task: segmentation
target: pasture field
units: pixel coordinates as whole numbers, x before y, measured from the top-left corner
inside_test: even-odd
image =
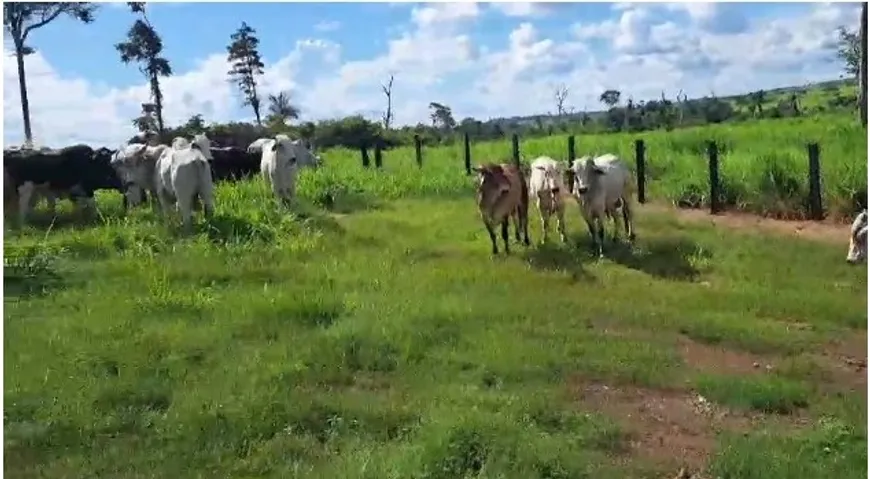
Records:
[[[573,203],[566,219],[572,245],[514,246],[511,255],[492,258],[459,157],[427,151],[426,175],[386,154],[387,172],[371,172],[327,152],[327,168],[302,174],[300,203],[289,213],[272,203],[260,181],[218,185],[216,218],[185,238],[143,207],[124,219],[117,194],[100,194],[101,218],[83,226],[63,202],[57,221],[37,216],[36,227],[5,228],[5,309],[4,472],[10,477],[47,477],[578,478],[672,477],[682,465],[707,477],[758,479],[866,478],[866,269],[846,265],[845,233],[831,243],[717,228],[644,207],[638,209],[638,244],[611,249],[600,262],[589,255],[588,236]],[[651,183],[654,197],[669,192],[667,176]],[[526,156],[545,150],[553,139],[525,145]],[[687,151],[652,165],[690,161]],[[541,237],[534,209],[530,226],[533,242]],[[474,154],[501,153],[499,145],[483,145]],[[740,156],[751,173],[752,148]],[[650,156],[663,146],[651,135]]]
[[[707,140],[717,140],[719,153],[722,200],[733,209],[782,218],[806,218],[808,214],[808,166],[807,143],[819,142],[821,151],[823,204],[830,217],[840,219],[853,217],[858,200],[867,196],[867,131],[853,119],[839,114],[786,120],[765,120],[664,131],[624,134],[576,135],[576,156],[611,152],[621,155],[635,171],[635,139],[644,139],[646,146],[647,199],[691,206],[709,206],[709,180]],[[433,193],[454,192],[465,188],[463,143],[459,141],[453,146],[423,148],[425,176],[399,175],[402,180],[374,181],[371,176],[360,177],[352,167],[341,173],[341,182],[398,194],[422,190]],[[555,135],[544,138],[520,139],[521,154],[526,161],[540,155],[547,155],[560,160],[567,160],[567,135]],[[503,141],[472,144],[472,162],[509,161],[511,154],[510,138]],[[384,152],[385,170],[417,169],[413,147],[404,147]],[[327,161],[339,162],[343,165],[360,165],[359,151],[336,149],[323,154]]]

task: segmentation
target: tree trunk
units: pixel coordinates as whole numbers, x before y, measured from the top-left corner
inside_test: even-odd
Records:
[[[32,145],[33,141],[29,108],[29,100],[27,94],[24,59],[24,44],[15,45],[19,87],[20,93],[20,99],[24,129],[25,138],[27,143]]]
[[[860,35],[861,51],[859,66],[859,109],[861,117],[860,119],[862,126],[867,126],[867,34],[868,6],[867,2],[862,2]]]
[[[154,98],[156,119],[158,130],[158,134],[162,136],[164,129],[162,110],[162,96],[159,87],[159,81],[156,74],[152,74],[151,82],[152,94]]]

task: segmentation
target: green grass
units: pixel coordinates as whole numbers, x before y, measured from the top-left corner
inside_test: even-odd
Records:
[[[749,437],[722,436],[709,466],[720,476],[790,478],[798,467],[838,471],[837,478],[863,477],[866,458],[866,411],[863,397],[848,393],[840,398],[813,386],[820,372],[810,369],[740,380],[710,370],[701,375],[683,361],[676,342],[678,334],[740,350],[790,356],[821,350],[828,340],[866,329],[866,274],[844,262],[845,247],[713,230],[710,226],[678,224],[672,216],[639,213],[637,248],[613,250],[599,263],[588,252],[588,238],[573,205],[568,217],[569,233],[582,246],[515,247],[512,256],[493,258],[458,157],[429,152],[424,173],[398,160],[402,151],[386,154],[387,172],[364,172],[348,158],[326,154],[329,167],[302,175],[300,204],[291,214],[275,205],[259,182],[218,186],[216,218],[189,237],[180,237],[177,225],[166,228],[145,208],[123,219],[117,197],[99,197],[103,217],[83,226],[64,205],[56,222],[38,216],[34,228],[5,229],[5,472],[12,477],[344,477],[348,478],[557,477],[649,477],[663,465],[630,453],[624,419],[590,407],[570,392],[577,381],[646,387],[650,390],[692,389],[738,411],[808,412],[811,423],[792,436],[759,430]],[[787,330],[790,320],[813,326],[797,332]],[[546,140],[526,147],[527,154],[547,147]],[[532,240],[541,238],[533,212]],[[332,195],[332,212],[320,207]],[[818,452],[830,442],[836,453]]]
[[[827,115],[795,119],[750,121],[741,123],[632,134],[579,135],[576,139],[576,155],[615,153],[621,155],[635,169],[635,139],[644,139],[646,146],[646,168],[647,194],[651,200],[693,206],[709,205],[709,179],[706,146],[709,140],[717,141],[720,151],[722,200],[733,209],[780,217],[806,217],[808,213],[808,167],[807,142],[819,142],[824,206],[829,216],[836,218],[852,217],[858,199],[866,197],[867,159],[866,130],[851,117],[842,115]],[[365,191],[392,198],[409,195],[456,194],[467,190],[468,183],[464,176],[464,153],[461,141],[453,146],[423,149],[425,175],[408,174],[408,170],[417,169],[413,148],[398,148],[384,153],[384,169],[391,174],[384,178],[373,172],[361,172],[360,152],[341,149],[325,151],[324,160],[336,165],[331,174],[318,177],[318,184],[343,185],[339,189],[349,188],[351,192]],[[567,136],[556,135],[544,138],[521,139],[521,154],[527,161],[541,154],[564,160],[567,156]],[[510,140],[472,144],[472,162],[506,161],[512,156]]]

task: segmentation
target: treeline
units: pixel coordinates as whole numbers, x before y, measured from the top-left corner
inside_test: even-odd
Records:
[[[508,138],[515,133],[527,138],[563,134],[587,134],[624,131],[635,132],[744,121],[755,118],[786,118],[827,112],[853,110],[856,105],[856,97],[841,93],[842,81],[810,89],[792,89],[774,94],[760,91],[737,97],[723,98],[709,97],[671,101],[665,98],[635,103],[630,100],[623,106],[612,106],[608,111],[588,113],[570,113],[484,121],[468,118],[455,122],[449,107],[442,104],[430,104],[432,123],[386,129],[381,121],[373,121],[358,115],[337,119],[289,124],[274,114],[263,125],[241,122],[207,124],[202,115],[196,115],[178,127],[166,127],[158,140],[167,143],[176,136],[205,131],[216,145],[245,147],[258,138],[284,133],[310,141],[320,149],[340,146],[349,148],[372,147],[378,142],[383,149],[413,145],[415,135],[419,135],[425,146],[448,145],[460,140],[466,132],[473,141],[498,140]],[[825,102],[804,108],[800,99],[810,92],[819,95]],[[130,140],[141,141],[141,135]]]

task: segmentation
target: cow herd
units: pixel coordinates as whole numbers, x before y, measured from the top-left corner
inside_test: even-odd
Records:
[[[603,257],[605,216],[612,219],[614,227],[613,241],[618,241],[619,229],[617,216],[620,212],[629,241],[634,242],[635,236],[632,215],[633,184],[630,171],[622,160],[611,154],[591,158],[587,156],[573,161],[565,172],[560,162],[545,156],[532,160],[527,174],[524,168],[513,165],[488,163],[473,168],[478,175],[477,202],[479,211],[490,238],[493,254],[498,254],[496,227],[500,226],[505,252],[509,254],[508,225],[510,218],[514,219],[516,240],[528,246],[530,242],[528,234],[528,207],[530,199],[534,199],[541,218],[542,243],[548,240],[550,219],[555,215],[561,241],[567,242],[565,223],[565,193],[576,199],[592,238],[592,245],[599,257]],[[569,188],[565,188],[566,178]]]
[[[529,245],[528,224],[529,200],[535,199],[541,222],[542,243],[547,242],[550,219],[555,215],[561,242],[567,242],[565,227],[565,195],[573,198],[579,206],[581,215],[587,225],[592,241],[592,246],[599,258],[603,257],[605,217],[613,221],[613,242],[619,241],[618,215],[621,215],[629,243],[633,243],[636,238],[633,217],[634,182],[629,169],[624,161],[611,153],[595,157],[585,156],[571,162],[567,168],[552,158],[544,156],[532,160],[529,168],[503,163],[486,163],[472,168],[478,175],[477,202],[479,213],[490,238],[493,254],[499,254],[495,230],[500,226],[505,252],[509,254],[509,221],[514,220],[516,241]],[[856,216],[851,226],[849,246],[846,260],[850,264],[861,264],[867,257],[868,214],[866,208]]]
[[[287,203],[294,198],[299,167],[320,167],[321,160],[303,140],[294,140],[285,135],[258,139],[245,148],[214,148],[205,134],[199,133],[190,138],[176,137],[170,145],[131,143],[114,150],[76,145],[57,150],[24,148],[4,150],[4,202],[6,207],[17,204],[19,219],[23,223],[40,196],[45,197],[53,214],[57,198],[69,198],[85,210],[95,208],[94,192],[101,189],[118,191],[122,196],[125,209],[139,205],[150,195],[153,207],[159,206],[165,217],[176,211],[180,213],[185,231],[190,229],[193,213],[199,203],[206,218],[214,212],[214,182],[249,178],[259,173],[267,187],[280,202]],[[505,252],[509,253],[509,221],[514,221],[516,241],[529,246],[528,213],[530,198],[535,201],[541,219],[542,243],[548,240],[550,219],[555,216],[561,241],[567,242],[565,223],[565,196],[572,198],[577,202],[592,239],[592,247],[599,257],[604,257],[604,221],[609,217],[613,223],[613,240],[618,242],[620,215],[629,241],[633,243],[636,237],[633,219],[634,180],[626,163],[614,154],[587,156],[574,160],[565,169],[560,162],[545,156],[534,159],[528,168],[509,164],[486,163],[473,168],[478,177],[477,205],[490,239],[493,254],[499,254],[495,231],[500,227]],[[847,261],[854,265],[866,260],[868,217],[866,209],[855,218],[851,228]]]
[[[114,150],[77,145],[56,150],[46,149],[4,149],[4,201],[7,206],[17,204],[20,221],[24,222],[41,195],[45,197],[53,215],[57,198],[69,198],[83,209],[91,209],[95,206],[94,193],[98,190],[115,190],[122,194],[125,209],[141,204],[149,194],[166,216],[174,210],[180,212],[185,230],[190,230],[194,205],[201,204],[206,218],[214,212],[214,181],[238,180],[250,177],[259,172],[275,196],[285,203],[294,197],[298,168],[307,166],[318,167],[320,160],[302,140],[294,140],[285,135],[259,139],[246,148],[212,148],[207,135],[200,133],[188,138],[176,137],[170,145],[131,143]]]

